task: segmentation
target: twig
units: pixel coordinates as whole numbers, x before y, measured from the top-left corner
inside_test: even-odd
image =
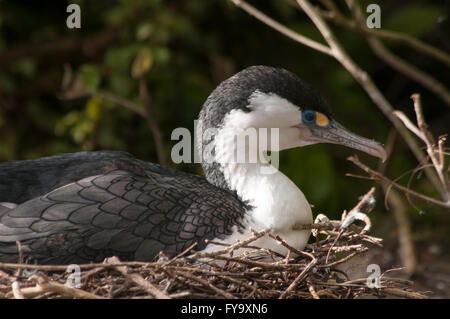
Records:
[[[45,271],[67,271],[67,265],[33,265],[29,264],[7,263],[0,263],[0,269],[31,269]],[[84,269],[105,268],[115,268],[118,266],[129,266],[152,267],[160,267],[160,264],[153,262],[139,262],[133,261],[131,262],[121,262],[116,265],[99,263],[83,264],[79,265],[80,269]]]
[[[21,291],[20,289],[20,285],[19,281],[15,280],[12,284],[12,291],[15,299],[25,299],[24,295]]]
[[[417,51],[430,56],[450,66],[450,55],[445,52],[418,39],[403,33],[384,29],[369,28],[364,25],[358,25],[355,21],[344,16],[334,3],[332,0],[320,0],[327,8],[329,10],[319,10],[320,14],[326,19],[330,20],[339,25],[358,32],[361,32],[367,35],[374,36],[381,39],[401,43],[406,45]],[[294,0],[284,0],[287,2],[294,2]]]
[[[443,207],[450,208],[450,204],[448,201],[447,203],[430,197],[417,192],[403,186],[393,181],[379,173],[371,169],[367,166],[359,161],[358,156],[351,156],[346,159],[352,162],[363,170],[371,176],[367,177],[369,179],[377,180],[385,182],[405,192],[418,198],[429,202]]]
[[[399,248],[400,256],[402,263],[405,267],[407,273],[411,275],[416,271],[417,261],[414,244],[411,231],[411,228],[407,214],[407,209],[398,191],[391,188],[387,182],[380,182],[385,195],[385,206],[387,201],[391,207],[397,224]],[[391,129],[385,148],[389,158],[394,148],[396,137],[396,130]],[[384,172],[387,166],[387,161],[381,164],[379,169],[380,173],[384,175]]]
[[[225,248],[220,250],[216,250],[211,252],[198,252],[188,257],[189,258],[194,259],[210,257],[216,257],[220,255],[228,253],[247,245],[252,242],[255,241],[260,238],[267,234],[271,230],[267,229],[262,231],[253,233],[253,236],[243,241],[237,241],[236,243]]]
[[[330,48],[322,44],[304,36],[284,26],[277,22],[246,2],[239,0],[231,0],[235,5],[241,8],[248,13],[275,30],[297,42],[301,43],[316,50],[328,55],[332,55]]]
[[[58,95],[62,99],[72,99],[90,96],[95,96],[112,102],[120,105],[146,119],[148,126],[152,132],[159,163],[165,166],[169,166],[169,162],[167,156],[162,132],[154,118],[152,110],[152,101],[151,96],[147,88],[147,84],[144,76],[139,78],[139,92],[141,100],[145,107],[143,108],[128,100],[109,92],[101,90],[87,90],[82,82],[80,78],[74,78],[70,65],[66,64],[62,84],[62,93]]]
[[[144,104],[145,108],[145,117],[150,128],[152,132],[154,140],[158,158],[158,160],[161,165],[168,166],[169,162],[167,158],[166,149],[164,143],[163,133],[159,127],[158,123],[155,121],[152,109],[153,103],[149,92],[148,91],[146,82],[145,77],[140,77],[139,82],[139,91],[141,99]]]
[[[450,201],[449,185],[448,176],[444,170],[444,163],[443,156],[438,153],[443,146],[436,148],[433,136],[429,131],[426,123],[424,117],[421,103],[420,94],[414,94],[410,96],[413,99],[415,112],[417,117],[417,123],[419,128],[422,133],[422,139],[426,145],[426,149],[429,156],[437,172],[441,182],[442,186],[446,193],[443,199],[449,201]]]
[[[317,264],[317,259],[313,256],[311,254],[312,259],[311,261],[303,270],[294,280],[288,287],[280,296],[279,299],[284,299],[299,283],[303,280],[307,273],[311,268]]]
[[[85,299],[105,299],[105,298],[92,293],[87,292],[83,290],[66,286],[62,284],[54,282],[50,282],[44,275],[34,275],[30,277],[30,281],[34,281],[37,283],[37,287],[31,291],[33,294],[51,292],[55,293],[60,294],[66,297]]]
[[[165,263],[164,263],[162,267],[166,267],[170,265],[174,262],[179,258],[185,255],[191,251],[196,245],[197,247],[197,242],[196,242],[190,246],[179,254],[174,257]]]
[[[147,292],[153,296],[158,299],[170,299],[170,297],[148,281],[143,278],[137,273],[132,274],[128,274],[128,270],[126,266],[119,266],[115,268],[124,276],[128,279],[136,284]],[[116,257],[110,257],[112,258],[107,258],[106,263],[114,265],[120,264],[120,260]]]
[[[354,257],[355,255],[360,254],[368,250],[368,248],[364,248],[362,249],[354,252],[343,258],[331,263],[327,263],[323,265],[319,265],[316,267],[321,268],[328,268],[336,265],[347,261]]]
[[[315,287],[311,284],[312,283],[308,281],[307,284],[308,289],[314,299],[320,299],[319,295],[317,293],[314,288]]]
[[[87,92],[87,94],[99,97],[104,99],[120,105],[145,118],[146,118],[146,114],[145,110],[141,107],[140,107],[128,100],[114,94],[102,90],[99,90],[95,91],[91,91]]]
[[[430,297],[414,292],[412,292],[396,288],[386,287],[381,289],[383,290],[382,291],[388,294],[400,297],[414,299],[430,299]]]
[[[236,299],[237,298],[233,295],[219,288],[218,288],[209,282],[198,277],[197,277],[185,272],[179,272],[179,276],[180,275],[186,278],[197,282],[207,287],[208,287],[217,293],[221,295],[226,298],[232,299]]]
[[[450,106],[450,94],[447,90],[444,85],[425,72],[408,63],[385,48],[381,42],[374,36],[368,35],[368,41],[370,46],[378,57],[384,61],[394,69],[402,73],[413,80],[417,82],[441,98],[446,104]],[[365,18],[359,5],[355,0],[346,0],[347,5],[353,13],[356,23],[359,28],[365,28]]]
[[[15,279],[12,284],[11,287],[15,299],[25,299],[24,295],[21,293],[20,288],[20,284],[19,279],[21,275],[22,271],[22,269],[17,269],[15,276]],[[16,245],[18,250],[18,256],[19,254],[18,261],[19,263],[23,263],[23,254],[22,247],[20,241],[16,241]]]

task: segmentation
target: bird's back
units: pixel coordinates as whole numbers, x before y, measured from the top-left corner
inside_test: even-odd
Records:
[[[20,204],[14,208],[3,207],[0,211],[0,261],[17,262],[16,241],[20,241],[24,255],[43,263],[78,263],[101,260],[109,256],[115,255],[124,260],[151,260],[161,251],[170,256],[176,255],[197,241],[199,250],[205,247],[205,239],[221,238],[232,232],[233,225],[238,225],[245,211],[244,205],[234,194],[214,186],[201,177],[135,159],[129,153],[106,151],[100,152],[65,154],[32,161],[13,162],[0,165],[0,201],[13,202]]]

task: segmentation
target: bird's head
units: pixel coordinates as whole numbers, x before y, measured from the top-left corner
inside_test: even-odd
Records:
[[[201,130],[209,128],[227,129],[268,128],[277,128],[279,132],[278,150],[298,147],[318,143],[329,143],[338,144],[362,151],[376,157],[384,159],[386,156],[386,152],[380,143],[360,136],[349,131],[333,119],[330,108],[317,91],[294,74],[286,70],[264,66],[251,66],[224,81],[211,93],[204,105],[199,117],[202,124]],[[212,140],[210,136],[202,136],[201,143],[204,147]],[[201,136],[197,136],[199,142]]]

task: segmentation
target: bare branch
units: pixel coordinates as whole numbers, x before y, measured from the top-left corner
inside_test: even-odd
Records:
[[[277,22],[246,2],[239,0],[231,0],[234,4],[242,9],[262,22],[286,36],[296,41],[314,49],[328,55],[332,55],[330,48],[320,43],[306,37],[284,26]]]
[[[320,14],[326,19],[330,20],[339,25],[351,30],[382,39],[403,44],[417,51],[432,57],[444,63],[448,66],[450,66],[450,55],[444,51],[437,48],[407,34],[389,30],[381,29],[369,28],[365,25],[359,25],[353,20],[346,17],[336,6],[333,1],[327,0],[320,0],[327,8],[329,10],[320,10]],[[284,0],[290,4],[292,0]]]
[[[425,72],[408,63],[385,48],[381,41],[374,36],[368,34],[368,41],[370,46],[378,57],[384,61],[394,69],[402,73],[411,79],[417,82],[441,98],[446,104],[450,106],[450,93],[443,84],[438,81],[433,77]],[[365,17],[360,7],[356,1],[352,0],[346,0],[347,4],[353,13],[358,28],[362,29],[366,28],[365,23]]]
[[[450,202],[444,202],[430,197],[417,192],[403,186],[393,181],[379,173],[371,169],[367,166],[359,161],[358,156],[352,156],[346,159],[352,162],[363,170],[371,176],[367,179],[377,180],[385,182],[401,190],[406,193],[410,194],[418,198],[443,207],[450,208]]]
[[[150,94],[148,91],[146,81],[144,77],[139,78],[139,89],[141,100],[143,101],[145,108],[145,117],[153,135],[159,163],[165,166],[169,166],[169,162],[167,158],[166,148],[164,142],[163,134],[158,124],[155,120],[153,115],[152,106],[153,106]]]

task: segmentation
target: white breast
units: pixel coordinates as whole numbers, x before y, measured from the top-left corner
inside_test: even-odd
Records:
[[[227,165],[226,164],[224,172],[226,177],[232,184],[237,186],[236,190],[238,195],[244,200],[248,202],[253,208],[247,213],[242,222],[245,228],[244,233],[239,233],[236,227],[233,234],[220,242],[232,243],[249,238],[252,234],[250,228],[256,231],[270,229],[273,234],[278,235],[290,245],[299,250],[304,248],[309,238],[310,234],[310,230],[296,231],[291,228],[296,224],[308,224],[312,223],[312,214],[310,206],[304,195],[296,185],[283,174],[279,171],[273,174],[263,175],[257,173],[259,169],[256,164],[239,164],[240,167],[235,167],[238,163],[228,168],[233,171],[233,174],[227,174]],[[278,242],[267,236],[257,240],[252,244],[260,247],[270,249],[282,254],[287,254],[287,249]],[[207,250],[212,250],[218,248],[214,245],[208,245]]]

